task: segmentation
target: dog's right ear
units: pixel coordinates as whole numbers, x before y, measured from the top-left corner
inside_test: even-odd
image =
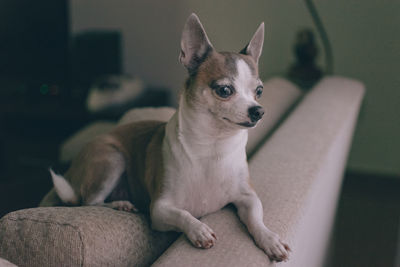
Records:
[[[190,74],[194,73],[202,62],[204,61],[213,48],[201,23],[199,19],[196,14],[192,13],[187,20],[183,30],[181,41],[181,52],[179,58],[180,62],[187,68]]]

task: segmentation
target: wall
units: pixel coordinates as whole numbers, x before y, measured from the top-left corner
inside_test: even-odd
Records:
[[[183,83],[184,70],[178,63],[179,46],[182,24],[186,15],[179,11],[182,0],[171,0],[167,1],[159,0],[134,1],[130,0],[120,0],[116,1],[104,0],[70,0],[70,20],[72,34],[90,29],[103,29],[120,30],[123,35],[123,46],[124,60],[123,65],[125,72],[140,77],[148,84],[156,86],[166,86],[173,89],[174,92],[178,91]]]
[[[266,22],[266,40],[262,57],[260,61],[261,77],[266,79],[275,75],[283,75],[293,60],[291,51],[295,33],[305,26],[312,27],[312,22],[302,1],[283,0],[277,1],[256,0],[252,1],[171,0],[167,1],[157,0],[141,1],[121,0],[117,1],[101,0],[71,0],[71,25],[73,32],[91,28],[104,28],[121,29],[124,35],[125,69],[128,73],[136,74],[150,84],[169,86],[176,94],[184,81],[185,72],[178,62],[180,32],[187,17],[192,12],[196,12],[202,21],[212,43],[219,50],[240,50],[248,41],[261,21]],[[399,34],[400,16],[400,1],[394,0],[375,1],[371,0],[361,1],[349,0],[324,1],[320,0],[315,2],[329,34],[333,46],[335,63],[335,73],[364,81],[367,88],[367,92],[349,161],[349,168],[361,171],[400,175],[400,77],[397,73],[400,69],[400,38]],[[323,64],[323,53],[319,61]]]

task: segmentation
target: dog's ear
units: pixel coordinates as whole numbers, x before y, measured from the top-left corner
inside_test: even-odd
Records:
[[[202,63],[213,48],[201,23],[199,19],[196,14],[192,13],[187,20],[183,30],[181,41],[181,52],[179,58],[180,62],[188,69],[189,73],[195,72],[200,64]]]
[[[239,52],[242,54],[250,55],[254,59],[257,64],[262,51],[264,39],[264,22],[262,22],[246,47],[242,50]]]

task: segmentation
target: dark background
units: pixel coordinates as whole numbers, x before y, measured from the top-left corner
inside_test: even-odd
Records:
[[[70,90],[71,82],[69,63],[69,27],[67,1],[23,1],[1,0],[0,6],[0,138],[0,216],[9,211],[24,207],[32,207],[38,203],[39,199],[51,185],[47,174],[46,167],[57,163],[58,144],[87,120],[82,99],[72,99]]]
[[[51,180],[47,170],[50,166],[61,171],[68,167],[58,163],[59,146],[68,137],[88,123],[98,120],[117,121],[124,112],[132,107],[151,106],[164,106],[169,104],[169,94],[166,88],[146,86],[144,93],[131,102],[100,113],[89,113],[86,107],[86,99],[90,85],[99,77],[106,75],[123,75],[122,59],[123,53],[121,43],[123,36],[118,30],[94,30],[72,35],[69,28],[69,0],[43,0],[39,1],[21,0],[0,0],[0,217],[10,211],[36,206],[44,195],[51,187]]]

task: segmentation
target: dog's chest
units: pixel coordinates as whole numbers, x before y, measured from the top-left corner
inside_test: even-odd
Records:
[[[227,204],[232,201],[232,197],[237,190],[238,185],[242,179],[246,177],[246,165],[236,159],[229,158],[208,158],[204,159],[198,159],[194,162],[186,162],[185,166],[180,165],[180,169],[174,179],[172,188],[174,201],[177,206],[190,212],[193,216],[200,217],[204,215],[218,210]],[[236,163],[231,161],[236,160]]]

